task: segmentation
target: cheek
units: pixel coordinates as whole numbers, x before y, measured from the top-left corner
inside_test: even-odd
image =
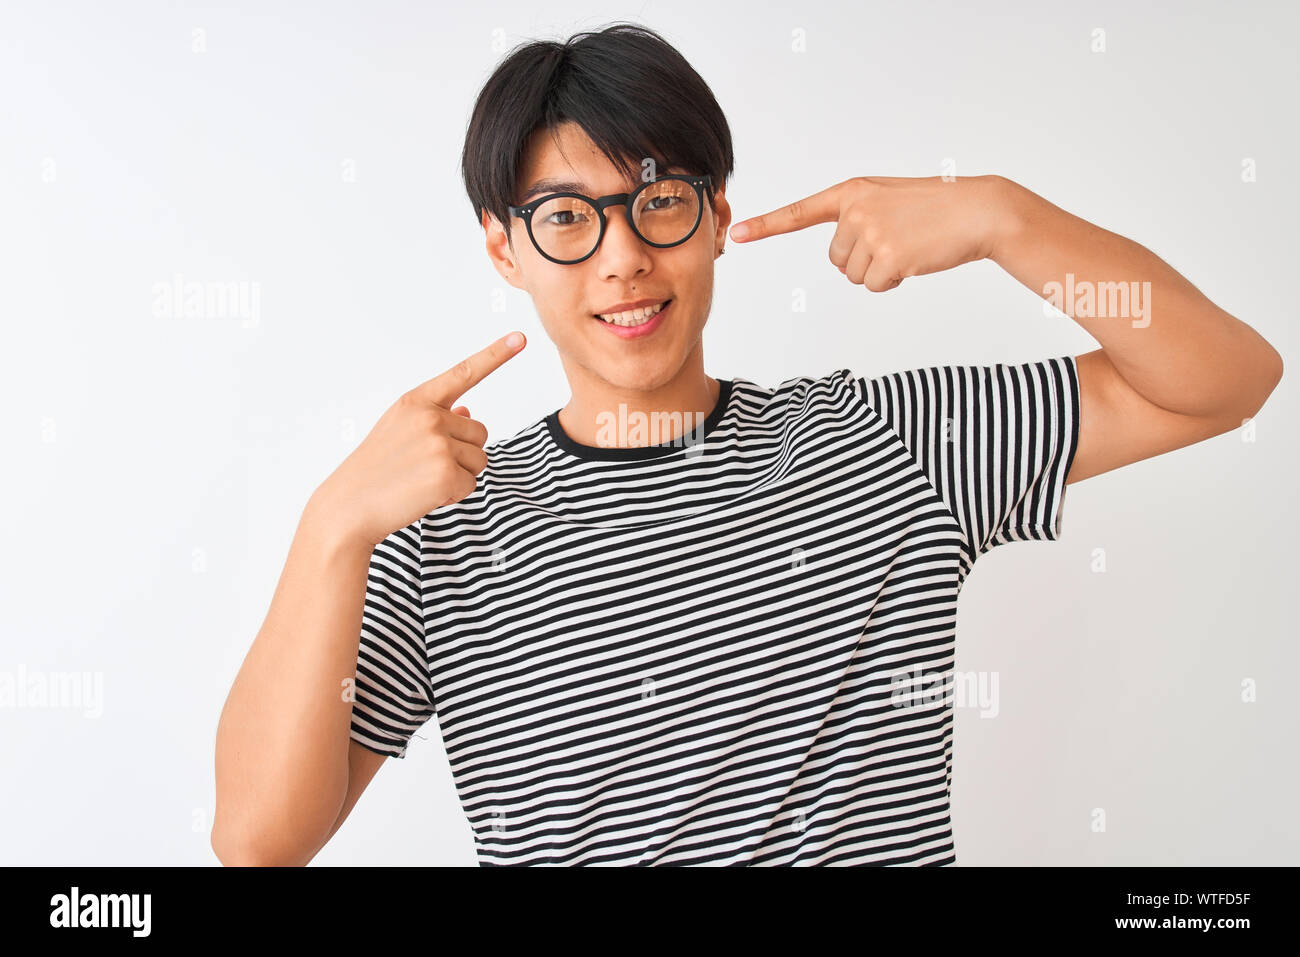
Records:
[[[570,277],[553,275],[546,271],[535,271],[529,290],[543,326],[552,338],[565,335],[566,330],[571,330],[576,319],[582,317],[582,302],[575,291],[582,287]]]
[[[714,281],[714,270],[712,261],[705,261],[704,263],[695,265],[691,272],[685,274],[677,287],[683,299],[690,302],[694,311],[702,311],[711,300]]]

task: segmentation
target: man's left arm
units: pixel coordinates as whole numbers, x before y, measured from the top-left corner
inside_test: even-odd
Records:
[[[1256,414],[1280,380],[1283,362],[1277,351],[1251,327],[1218,307],[1178,272],[1144,246],[1072,215],[1005,177],[984,177],[993,191],[1003,215],[989,218],[995,226],[988,256],[1012,276],[1074,319],[1100,343],[1102,348],[1077,357],[1081,406],[1079,445],[1067,481],[1073,482],[1227,432]]]
[[[1282,376],[1282,357],[1256,331],[1215,305],[1169,265],[1141,245],[1068,213],[1004,176],[967,177],[853,177],[794,203],[732,225],[730,235],[742,244],[824,223],[836,223],[828,258],[851,281],[879,294],[896,288],[907,278],[942,271],[974,260],[991,259],[1035,293],[1054,302],[1098,340],[1103,348],[1076,357],[1080,394],[1079,437],[1067,484],[1233,430],[1257,413]]]

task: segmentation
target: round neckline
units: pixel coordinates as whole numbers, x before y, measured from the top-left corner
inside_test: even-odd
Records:
[[[554,444],[567,453],[579,459],[591,461],[639,461],[657,458],[686,450],[690,445],[682,442],[680,435],[676,440],[644,446],[619,447],[590,446],[576,442],[563,429],[558,420],[559,408],[545,417],[547,430]],[[705,418],[703,426],[703,439],[710,437],[727,412],[733,392],[733,380],[718,378],[719,395],[713,407]],[[688,430],[687,434],[696,430]]]

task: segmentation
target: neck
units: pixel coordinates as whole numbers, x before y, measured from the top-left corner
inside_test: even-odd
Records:
[[[586,369],[571,369],[565,364],[572,391],[571,400],[559,411],[558,420],[565,433],[576,442],[585,446],[627,448],[661,444],[677,440],[684,434],[702,429],[704,421],[715,406],[720,396],[720,383],[703,372],[702,354],[698,350],[673,378],[666,382],[643,388],[623,386],[608,382]]]

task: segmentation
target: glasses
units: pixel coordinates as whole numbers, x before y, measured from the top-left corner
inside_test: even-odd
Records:
[[[607,228],[606,207],[623,206],[628,222],[635,234],[651,247],[664,248],[680,245],[694,234],[702,218],[703,190],[711,185],[711,177],[669,174],[644,183],[631,193],[610,194],[596,199],[572,192],[551,193],[525,205],[508,207],[511,214],[523,219],[532,242],[542,256],[558,264],[575,264],[590,258],[600,245]]]

